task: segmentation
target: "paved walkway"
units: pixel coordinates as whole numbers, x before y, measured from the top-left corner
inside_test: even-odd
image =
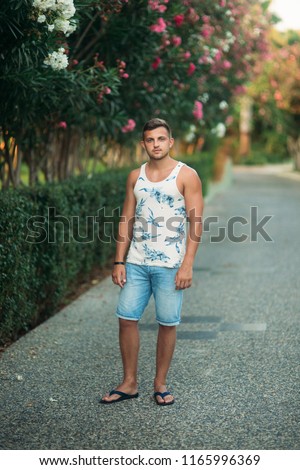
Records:
[[[300,181],[271,172],[234,167],[232,184],[214,196],[205,206],[205,231],[195,265],[193,287],[185,293],[182,323],[178,329],[177,347],[169,376],[169,384],[176,397],[175,406],[159,407],[151,400],[157,326],[153,319],[153,305],[151,301],[140,324],[141,342],[139,377],[140,398],[106,407],[98,404],[98,397],[121,381],[122,372],[118,346],[117,320],[114,315],[119,290],[108,278],[87,292],[55,316],[16,342],[2,355],[0,363],[0,448],[5,449],[261,449],[299,449],[300,441],[299,416],[299,371],[300,255],[299,244],[300,222]],[[234,224],[234,235],[248,234],[247,240],[241,243],[230,241],[226,227],[226,238],[217,243],[210,240],[234,216],[244,217],[248,224]],[[258,207],[258,222],[266,215],[274,216],[263,227],[273,241],[266,242],[259,233],[256,241],[249,241],[249,235],[255,236],[255,212],[251,214],[252,230],[249,225],[251,206]],[[219,216],[218,222],[209,224],[210,216]]]

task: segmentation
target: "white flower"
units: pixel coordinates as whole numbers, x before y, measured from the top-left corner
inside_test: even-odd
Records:
[[[63,17],[66,19],[70,19],[74,15],[76,11],[73,0],[33,0],[33,7],[40,11],[44,12],[48,11],[57,12]]]
[[[222,123],[218,123],[216,127],[211,130],[211,132],[217,136],[219,138],[223,138],[225,136],[226,130],[226,126]]]
[[[209,99],[209,94],[207,93],[203,93],[203,95],[198,99],[204,103],[206,103]]]
[[[56,0],[57,7],[57,10],[61,12],[64,18],[68,19],[75,15],[76,10],[73,3],[73,0]]]
[[[33,6],[41,11],[51,10],[55,9],[56,5],[54,4],[56,4],[55,0],[33,0]]]
[[[62,32],[67,36],[68,36],[73,32],[74,32],[77,26],[73,23],[70,23],[70,21],[61,17],[54,21],[55,29]]]
[[[44,64],[48,66],[51,66],[53,70],[58,70],[65,69],[68,65],[68,58],[64,53],[64,48],[61,48],[57,51],[55,51],[51,53],[49,53],[48,57],[44,59]]]
[[[52,32],[53,31],[55,26],[53,25],[55,24],[48,24],[48,31]]]
[[[75,23],[70,23],[69,25],[68,32],[67,30],[66,35],[67,37],[75,31],[77,27],[77,24]]]
[[[54,21],[55,28],[58,32],[59,31],[66,33],[68,30],[70,25],[69,21],[61,17]]]
[[[46,20],[46,16],[44,15],[39,15],[37,19],[37,22],[40,23],[44,23]]]
[[[228,109],[228,105],[227,102],[223,100],[223,102],[222,100],[219,104],[219,108],[222,110],[226,109],[227,107]]]

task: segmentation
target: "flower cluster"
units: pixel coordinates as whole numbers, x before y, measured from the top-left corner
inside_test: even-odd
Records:
[[[167,8],[167,6],[162,3],[168,3],[169,0],[165,0],[162,2],[161,2],[158,0],[148,0],[148,4],[151,10],[156,10],[161,13],[165,12]]]
[[[197,100],[194,103],[194,105],[193,114],[196,120],[201,120],[203,117],[203,106],[201,102]]]
[[[45,58],[44,63],[45,65],[50,66],[51,66],[53,70],[58,70],[65,69],[68,65],[68,58],[66,54],[65,53],[65,49],[63,48],[59,48],[58,51],[55,51],[51,53]]]
[[[158,18],[156,23],[150,26],[149,28],[152,32],[161,33],[165,31],[167,27],[167,25],[163,18],[161,17],[159,18]]]
[[[76,27],[76,23],[72,19],[76,11],[74,5],[73,0],[33,0],[33,6],[37,11],[38,16],[36,21],[39,23],[46,23],[47,27],[49,31],[53,31],[61,32],[68,36],[75,31]]]
[[[62,33],[67,37],[77,29],[77,25],[73,18],[76,11],[73,0],[33,0],[33,6],[36,10],[37,14],[37,22],[42,24],[45,23],[49,32],[55,32]],[[68,65],[68,58],[65,53],[65,49],[61,48],[59,50],[49,53],[48,57],[44,60],[44,64],[50,66],[55,70],[60,70],[66,68]]]
[[[117,59],[118,69],[120,78],[128,79],[129,77],[129,75],[126,71],[125,73],[126,64],[125,62],[119,59]]]
[[[128,121],[126,125],[121,128],[122,132],[125,133],[132,132],[136,126],[136,124],[134,120],[132,119],[128,119]]]

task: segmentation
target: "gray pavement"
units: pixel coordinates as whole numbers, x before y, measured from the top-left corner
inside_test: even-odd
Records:
[[[154,305],[151,301],[140,324],[141,344],[139,367],[139,399],[108,406],[99,405],[98,398],[121,381],[122,372],[118,343],[118,327],[114,312],[117,302],[118,289],[108,278],[91,289],[56,315],[9,347],[0,359],[0,449],[279,449],[300,449],[299,404],[299,372],[300,254],[299,243],[300,221],[300,181],[271,171],[233,167],[233,181],[207,201],[204,214],[207,229],[210,216],[219,216],[218,222],[211,223],[209,232],[205,230],[195,263],[193,287],[186,291],[176,350],[169,376],[169,384],[176,397],[176,404],[168,407],[159,407],[151,400],[157,326],[154,320]],[[274,216],[263,226],[273,241],[266,242],[259,233],[256,241],[249,241],[250,225],[235,224],[234,235],[248,234],[247,240],[241,243],[229,241],[227,228],[226,239],[217,243],[211,240],[220,227],[226,227],[231,216],[243,216],[249,221],[251,206],[258,206],[258,222],[266,215]],[[252,214],[253,227],[256,214]]]

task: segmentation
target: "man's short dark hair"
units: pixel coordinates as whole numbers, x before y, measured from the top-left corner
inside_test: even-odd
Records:
[[[146,122],[143,128],[142,137],[143,141],[144,139],[144,135],[145,131],[152,130],[153,130],[159,127],[163,127],[168,131],[169,137],[170,139],[172,136],[172,132],[171,128],[168,123],[164,120],[159,118],[153,118]]]

